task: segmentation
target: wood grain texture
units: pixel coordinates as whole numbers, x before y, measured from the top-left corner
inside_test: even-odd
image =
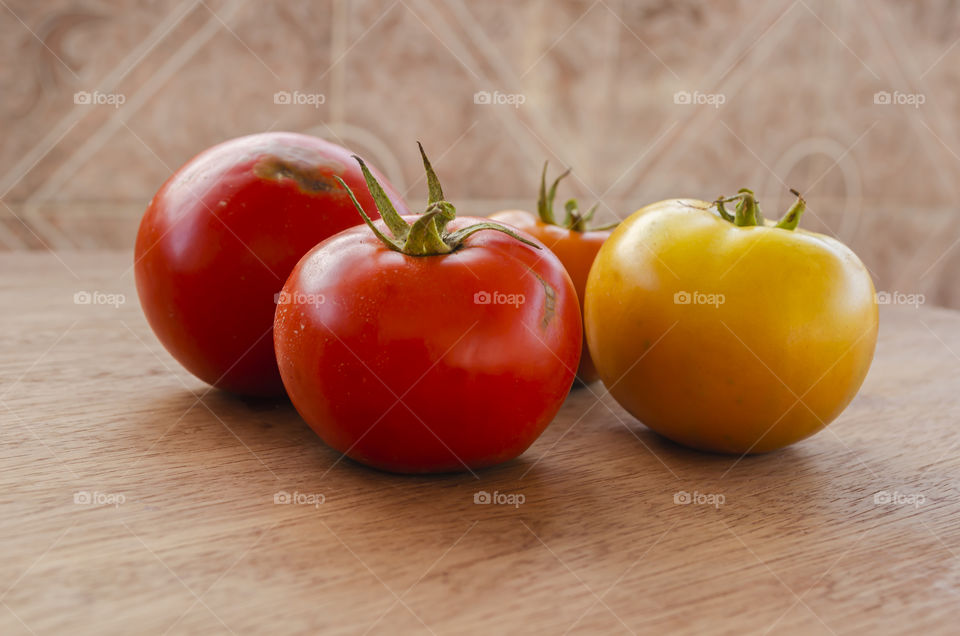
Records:
[[[399,477],[364,469],[323,446],[288,404],[244,401],[213,391],[181,369],[155,340],[140,312],[133,289],[130,253],[0,254],[0,634],[259,633],[722,633],[951,633],[960,619],[960,460],[960,313],[930,308],[883,308],[876,361],[856,401],[824,432],[783,452],[741,460],[686,451],[659,438],[626,414],[596,386],[575,392],[544,436],[519,460],[474,476]],[[480,490],[524,495],[523,505],[476,505],[473,495]],[[125,294],[121,305],[74,304],[75,292]],[[724,496],[723,505],[673,503],[679,491]],[[326,497],[320,505],[273,503],[279,491]],[[82,491],[101,501],[124,500],[116,505],[74,503]],[[898,493],[900,503],[876,504],[876,492]]]

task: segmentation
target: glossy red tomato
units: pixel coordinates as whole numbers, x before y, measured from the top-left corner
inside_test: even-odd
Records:
[[[500,463],[521,454],[553,419],[571,387],[581,348],[581,321],[577,297],[571,280],[555,255],[513,230],[480,218],[455,218],[452,205],[443,200],[438,183],[431,176],[431,203],[425,215],[401,218],[381,205],[382,221],[353,228],[322,242],[301,260],[290,275],[277,308],[274,337],[280,371],[293,405],[328,445],[358,461],[385,470],[408,473],[439,472],[473,469]]]
[[[335,177],[358,189],[361,205],[372,215],[378,214],[373,200],[363,187],[364,177],[346,149],[315,137],[290,133],[266,133],[234,139],[204,151],[177,171],[154,196],[140,225],[135,248],[135,276],[140,301],[150,325],[167,350],[192,373],[208,383],[232,392],[261,396],[282,395],[283,389],[275,359],[271,334],[277,294],[297,261],[321,240],[360,222],[352,202]],[[384,186],[397,206],[406,209],[399,195],[388,185]]]

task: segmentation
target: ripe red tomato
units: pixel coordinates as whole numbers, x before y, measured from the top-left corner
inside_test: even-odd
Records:
[[[443,472],[484,467],[517,457],[537,438],[557,413],[571,386],[581,349],[581,318],[574,286],[558,259],[538,243],[486,218],[456,218],[425,158],[431,195],[428,210],[421,216],[400,217],[378,193],[375,179],[368,180],[384,220],[346,230],[315,247],[296,265],[281,294],[284,300],[277,308],[274,335],[277,359],[286,389],[296,409],[328,445],[359,462],[385,470],[407,473]]]
[[[346,149],[314,137],[290,133],[266,133],[233,139],[204,151],[178,170],[154,196],[141,222],[135,246],[135,272],[138,294],[149,324],[168,351],[193,374],[208,383],[235,393],[264,396],[282,395],[283,389],[273,350],[271,332],[277,294],[297,261],[320,241],[359,222],[350,197],[334,179],[338,177],[357,188],[365,179]],[[359,201],[370,214],[378,214],[373,199],[364,190]],[[406,211],[400,196],[387,184],[386,189],[397,206]]]

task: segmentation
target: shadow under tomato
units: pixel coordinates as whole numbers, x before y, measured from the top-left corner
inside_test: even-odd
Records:
[[[235,446],[239,440],[252,449],[302,443],[313,434],[286,398],[272,399],[242,397],[221,390],[202,388],[196,391],[182,390],[167,392],[144,405],[148,415],[136,423],[140,430],[148,430],[162,436],[157,443],[158,447],[166,447],[166,452],[175,454],[187,450],[186,456],[202,459],[203,451],[221,451],[225,445]]]
[[[701,451],[686,447],[656,433],[633,419],[628,425],[608,430],[612,445],[615,441],[663,465],[673,476],[661,478],[663,489],[724,495],[726,501],[720,509],[732,527],[775,522],[778,517],[786,523],[800,523],[811,526],[849,511],[836,495],[844,480],[849,482],[846,487],[855,490],[861,487],[858,475],[845,473],[838,476],[836,469],[838,462],[850,463],[850,450],[823,433],[778,450],[765,453],[739,456]]]
[[[140,430],[149,430],[162,438],[157,444],[165,446],[164,452],[203,459],[203,451],[218,451],[226,445],[234,446],[240,441],[254,452],[265,448],[277,454],[280,448],[292,449],[296,456],[283,463],[296,469],[295,477],[309,479],[316,475],[345,478],[362,482],[428,484],[441,488],[453,484],[493,480],[508,483],[528,470],[535,460],[529,453],[500,465],[482,469],[436,474],[399,474],[372,468],[349,458],[328,446],[303,420],[286,397],[274,399],[246,397],[215,389],[208,392],[204,389],[194,392],[183,390],[169,392],[145,405],[146,416],[136,424]],[[303,454],[309,449],[309,457]]]

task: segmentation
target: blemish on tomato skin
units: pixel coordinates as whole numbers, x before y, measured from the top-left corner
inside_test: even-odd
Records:
[[[545,293],[544,314],[541,324],[542,329],[546,330],[555,314],[556,308],[556,291],[554,287],[534,270],[530,270],[542,285]]]
[[[267,154],[260,158],[253,166],[253,172],[258,178],[280,181],[284,179],[292,179],[303,193],[327,193],[337,191],[340,186],[329,174],[333,166],[318,164],[314,164],[298,159],[285,159],[271,154]]]

